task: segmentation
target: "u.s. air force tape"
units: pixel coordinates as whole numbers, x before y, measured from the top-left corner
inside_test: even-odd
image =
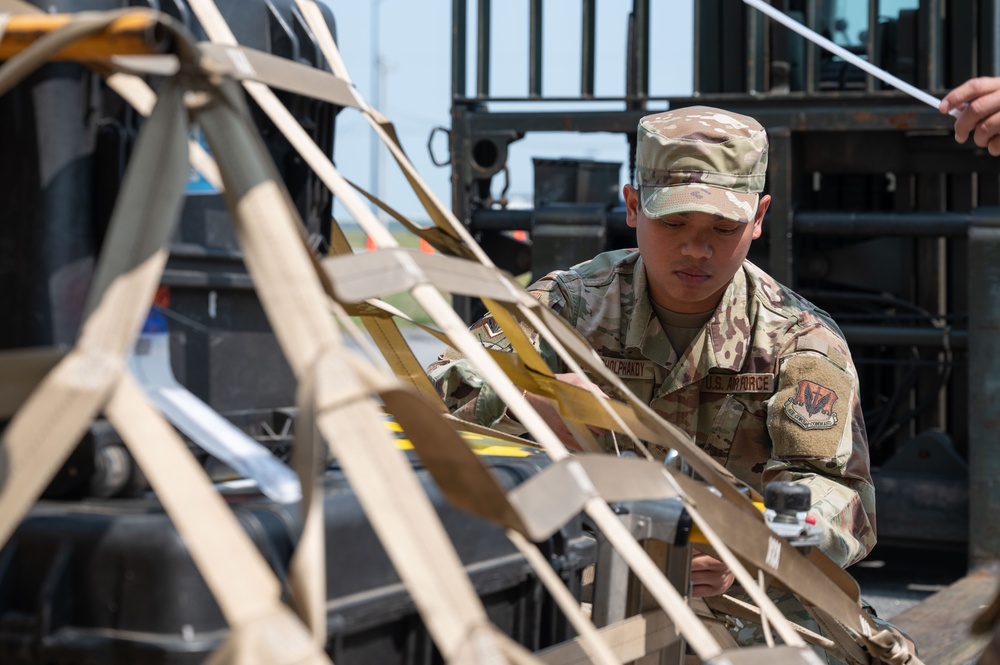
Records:
[[[745,374],[710,374],[702,380],[701,391],[713,393],[774,393],[774,375],[769,373],[747,373]]]

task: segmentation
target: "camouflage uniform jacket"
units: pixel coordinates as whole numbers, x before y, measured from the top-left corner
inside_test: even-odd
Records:
[[[824,528],[823,551],[842,567],[862,559],[875,544],[874,490],[869,470],[867,439],[860,406],[856,374],[846,342],[827,314],[777,282],[751,263],[745,261],[724,294],[714,314],[681,357],[675,353],[650,305],[641,258],[636,250],[610,251],[570,270],[553,272],[529,287],[529,292],[572,324],[590,342],[607,365],[636,394],[663,417],[691,435],[703,450],[749,485],[762,492],[764,483],[783,479],[809,485],[812,495],[812,513]],[[455,415],[521,435],[525,428],[507,416],[505,406],[465,360],[449,349],[428,371]],[[489,315],[471,328],[486,346],[507,350],[509,343]],[[566,371],[543,345],[542,352],[555,373]],[[650,448],[659,457],[667,452],[661,445]]]

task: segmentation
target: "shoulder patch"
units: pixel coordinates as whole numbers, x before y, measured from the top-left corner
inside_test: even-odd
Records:
[[[836,456],[846,427],[850,427],[850,412],[855,384],[851,376],[826,357],[810,354],[797,354],[787,358],[782,362],[778,379],[778,390],[770,402],[768,410],[768,428],[771,435],[775,457],[781,459],[830,459]]]
[[[834,408],[839,397],[836,392],[832,389],[809,380],[799,380],[794,396],[788,398],[783,407],[785,414],[803,429],[828,429],[834,427],[839,420]]]
[[[486,315],[470,328],[470,332],[478,338],[483,346],[490,349],[502,351],[506,351],[511,348],[511,344],[500,327],[491,315]]]

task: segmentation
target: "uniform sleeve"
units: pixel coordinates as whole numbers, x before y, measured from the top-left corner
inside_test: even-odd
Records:
[[[506,405],[483,378],[482,374],[454,349],[449,347],[426,371],[450,412],[458,418],[490,427],[521,437],[526,431],[522,424],[509,416]],[[487,314],[470,328],[470,332],[488,349],[512,353],[511,343],[491,315]],[[528,293],[558,313],[563,311],[566,300],[562,290],[555,279],[548,277],[537,282],[528,289]],[[551,351],[543,347],[536,332],[526,328],[530,340],[551,366],[558,363]]]
[[[812,495],[812,513],[825,531],[821,550],[843,568],[864,558],[876,543],[874,487],[870,475],[867,436],[861,410],[856,373],[845,343],[831,333],[799,338],[794,351],[779,359],[778,387],[768,406],[767,428],[772,444],[772,454],[763,471],[763,483],[779,480],[795,482],[809,487]]]

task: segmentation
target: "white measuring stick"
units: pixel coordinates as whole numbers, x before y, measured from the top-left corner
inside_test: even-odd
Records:
[[[755,8],[821,47],[831,52],[895,88],[935,108],[940,108],[940,100],[861,58],[798,22],[761,0],[742,0],[747,4]],[[958,116],[958,109],[951,109],[949,115]]]

